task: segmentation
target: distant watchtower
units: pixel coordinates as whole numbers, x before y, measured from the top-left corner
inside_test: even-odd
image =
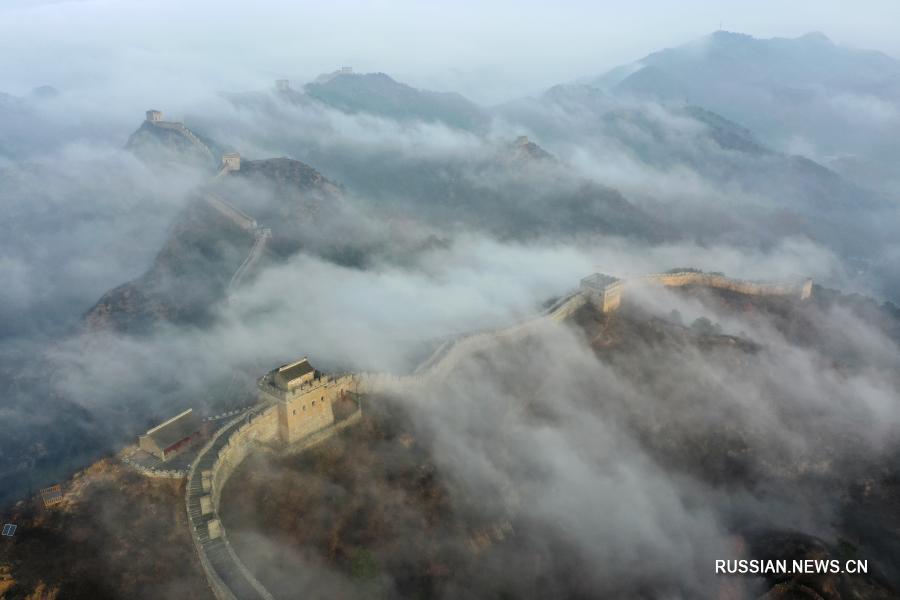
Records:
[[[275,85],[276,91],[281,92],[286,92],[290,90],[290,83],[288,79],[279,79],[275,81]]]
[[[342,66],[340,69],[340,74],[353,74],[353,68],[348,66]]]
[[[518,136],[515,142],[517,146],[525,146],[529,144],[530,140],[528,136],[520,135],[522,136]]]
[[[239,171],[241,164],[241,158],[240,154],[235,152],[236,153],[228,153],[224,154],[222,158],[223,170],[230,171]]]
[[[160,122],[163,120],[163,114],[161,111],[152,109],[146,111],[146,121],[153,123]]]

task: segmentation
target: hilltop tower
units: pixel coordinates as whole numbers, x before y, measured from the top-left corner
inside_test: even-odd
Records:
[[[222,158],[223,170],[228,171],[239,171],[241,166],[241,157],[239,153],[235,152],[224,154]]]
[[[290,83],[288,79],[279,79],[275,81],[275,85],[276,91],[281,92],[286,92],[290,90]]]
[[[587,300],[593,304],[604,313],[609,313],[614,311],[620,306],[623,281],[615,277],[600,273],[595,273],[580,280],[580,290]]]
[[[161,122],[163,119],[163,113],[158,110],[151,109],[146,111],[146,121],[153,123]]]
[[[344,66],[340,67],[339,73],[343,75],[349,74],[353,74],[353,67],[347,66]]]
[[[347,391],[349,381],[340,378],[336,380],[312,367],[308,359],[305,357],[272,370],[258,381],[258,390],[261,401],[275,401],[278,414],[278,430],[280,439],[285,445],[293,443],[334,423],[333,401]]]

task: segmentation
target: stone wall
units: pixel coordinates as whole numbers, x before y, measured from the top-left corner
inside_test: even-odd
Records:
[[[239,227],[246,231],[255,231],[257,227],[257,221],[218,196],[210,193],[205,193],[201,196],[207,203],[233,222]]]
[[[811,296],[812,280],[808,279],[797,282],[755,282],[730,278],[723,275],[697,272],[680,272],[676,273],[651,274],[642,276],[633,281],[642,281],[655,282],[668,287],[678,287],[690,285],[695,285],[717,289],[723,289],[746,295],[777,296],[788,296],[802,300]]]
[[[383,393],[410,392],[422,387],[429,382],[446,377],[466,356],[489,349],[500,343],[514,341],[533,334],[541,327],[553,322],[562,322],[587,302],[586,298],[579,292],[561,298],[543,313],[539,315],[508,327],[478,332],[460,337],[442,344],[410,375],[401,376],[388,373],[363,373],[353,376],[356,381],[356,391],[366,394]]]
[[[618,280],[606,286],[601,290],[583,288],[582,295],[604,313],[614,312],[620,306],[623,296],[627,293],[628,289],[638,285],[654,284],[668,287],[699,286],[730,291],[741,294],[757,296],[779,296],[792,298],[803,301],[812,295],[812,279],[795,282],[758,282],[734,279],[718,274],[689,271],[671,273],[649,274],[631,278]]]
[[[217,510],[222,489],[234,471],[253,450],[260,449],[277,442],[278,438],[278,417],[276,407],[272,405],[256,415],[254,419],[249,419],[235,430],[229,434],[227,442],[217,453],[217,459],[211,472],[212,486],[212,506]]]
[[[435,378],[448,374],[465,355],[488,348],[502,340],[511,340],[531,333],[544,323],[564,320],[587,301],[581,294],[575,294],[561,299],[540,316],[506,328],[479,333],[461,338],[451,343],[421,372],[406,376],[378,373],[349,374],[334,378],[323,376],[318,383],[303,386],[288,398],[273,397],[262,385],[261,403],[227,422],[200,451],[188,474],[186,505],[194,541],[211,588],[219,600],[232,600],[248,598],[269,600],[271,596],[237,556],[228,541],[227,532],[218,517],[222,491],[231,475],[252,451],[264,451],[276,454],[296,454],[318,444],[360,420],[362,415],[361,406],[349,418],[333,423],[332,401],[340,395],[349,392],[360,393],[409,391]],[[282,414],[294,416],[292,411],[306,404],[309,412],[314,398],[326,417],[307,421],[309,425],[298,429],[303,435],[288,436],[286,445],[282,430]]]
[[[232,549],[218,515],[221,493],[229,478],[245,458],[254,451],[295,454],[323,441],[361,419],[361,407],[347,419],[335,423],[332,408],[333,399],[346,392],[366,393],[409,392],[437,378],[445,377],[467,356],[506,341],[513,341],[532,334],[547,324],[564,320],[590,300],[608,312],[617,308],[628,285],[642,282],[674,286],[697,285],[755,295],[781,295],[805,299],[811,295],[811,280],[793,284],[760,283],[735,280],[719,275],[689,272],[648,275],[612,283],[598,297],[582,292],[562,298],[541,315],[505,328],[475,333],[444,344],[412,375],[400,376],[383,373],[350,374],[335,378],[325,376],[299,388],[283,398],[272,395],[264,385],[260,387],[262,402],[226,423],[201,450],[188,475],[186,505],[194,541],[211,587],[219,600],[231,600],[249,598],[270,600],[272,596],[249,571]],[[293,417],[301,418],[304,405],[308,414],[313,408],[313,400],[322,417],[293,423]]]
[[[209,148],[189,129],[179,122],[162,121],[160,113],[160,120],[151,120],[148,118],[156,127],[177,131],[189,140],[194,147],[198,149],[212,161],[215,160]]]
[[[239,287],[247,272],[251,271],[262,257],[268,242],[271,238],[272,234],[270,228],[257,228],[255,231],[255,237],[254,244],[245,259],[233,275],[227,287],[226,293],[230,292]]]

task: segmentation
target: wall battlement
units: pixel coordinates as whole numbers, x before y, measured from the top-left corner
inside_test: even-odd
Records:
[[[580,288],[582,295],[604,313],[611,313],[619,307],[623,296],[628,289],[641,285],[661,285],[667,287],[699,286],[714,289],[720,289],[751,296],[773,296],[793,298],[801,301],[809,298],[812,294],[812,279],[807,279],[795,282],[757,282],[730,278],[720,274],[695,271],[675,271],[677,272],[649,274],[623,279],[599,273],[593,274],[581,280]]]

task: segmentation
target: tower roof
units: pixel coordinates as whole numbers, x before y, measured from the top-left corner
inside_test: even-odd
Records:
[[[153,439],[156,444],[162,449],[166,448],[198,431],[200,427],[200,419],[194,414],[192,408],[187,410],[155,427],[147,431],[145,435]]]
[[[588,287],[593,289],[602,290],[611,284],[620,280],[616,277],[600,273],[594,273],[582,279],[580,284],[584,287]]]
[[[277,369],[274,374],[274,379],[277,385],[285,389],[292,387],[292,384],[302,379],[309,379],[311,374],[315,378],[315,370],[306,357],[282,366]]]

